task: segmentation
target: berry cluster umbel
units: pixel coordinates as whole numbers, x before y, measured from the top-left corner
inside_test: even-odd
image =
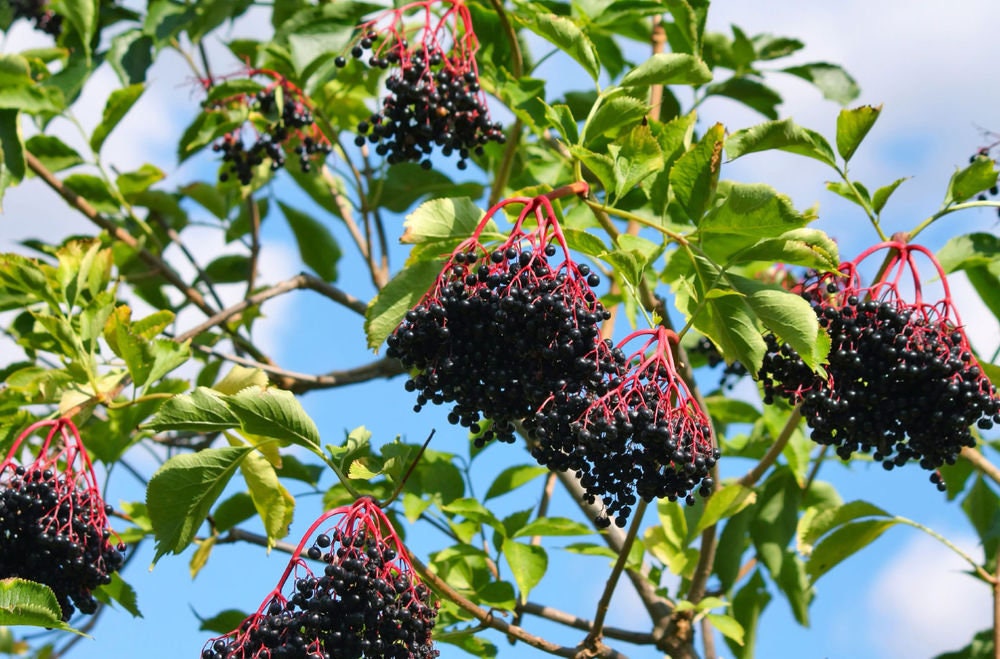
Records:
[[[63,620],[69,620],[76,609],[85,614],[95,613],[97,606],[93,590],[111,582],[111,575],[123,565],[125,544],[113,542],[107,517],[111,510],[103,501],[90,462],[74,424],[68,418],[36,422],[20,434],[0,468],[0,579],[18,577],[41,583],[52,589],[60,605]],[[26,465],[18,463],[23,441],[41,428],[47,428],[46,437],[36,459]]]
[[[585,499],[592,504],[601,496],[606,511],[596,522],[607,527],[613,517],[617,526],[624,526],[638,497],[648,502],[655,498],[684,499],[692,505],[694,490],[707,497],[711,492],[714,481],[708,476],[720,455],[715,447],[709,420],[694,400],[675,368],[671,348],[678,338],[673,332],[658,327],[633,333],[614,349],[616,370],[608,374],[600,386],[557,390],[535,414],[525,421],[525,428],[536,443],[531,453],[540,463],[554,469],[575,471],[586,491]],[[625,358],[623,349],[631,342],[643,338],[647,340],[637,351]]]
[[[401,542],[386,517],[373,500],[364,497],[352,505],[327,512],[314,523],[298,545],[279,582],[257,610],[233,632],[207,642],[201,654],[201,659],[339,659],[346,656],[357,659],[430,659],[439,655],[431,640],[438,606],[430,601],[430,590],[416,577]],[[325,564],[321,573],[312,572],[306,558]],[[341,517],[336,525],[317,534],[321,526],[334,516]]]
[[[252,181],[255,169],[268,161],[273,172],[285,166],[287,151],[296,153],[302,172],[310,172],[315,156],[321,159],[332,151],[330,143],[315,124],[313,114],[307,98],[296,86],[276,72],[264,69],[254,69],[248,72],[251,77],[260,75],[271,78],[271,82],[254,94],[240,94],[212,102],[209,106],[218,109],[242,105],[247,109],[250,119],[248,124],[227,133],[211,147],[213,151],[222,153],[222,161],[229,164],[220,174],[220,181],[227,181],[233,175],[245,186]],[[254,134],[253,141],[248,143],[244,135],[248,130]]]
[[[1000,399],[973,354],[953,304],[944,273],[931,252],[924,247],[893,241],[873,246],[851,262],[841,264],[838,272],[813,276],[803,284],[802,294],[811,304],[832,344],[825,376],[812,372],[791,347],[767,335],[768,349],[760,375],[767,404],[779,396],[798,404],[816,442],[836,446],[837,455],[846,460],[855,452],[870,454],[888,470],[913,460],[929,471],[954,462],[962,446],[976,446],[969,427],[988,429],[1000,421]],[[923,299],[916,255],[929,258],[944,287],[944,299],[932,304]],[[891,250],[879,277],[871,286],[863,287],[857,270],[862,261],[881,250]],[[913,301],[906,300],[900,288],[912,287]],[[940,474],[936,471],[930,479],[943,490]]]
[[[472,236],[456,247],[433,286],[387,339],[387,354],[417,372],[405,385],[406,389],[418,392],[416,411],[428,403],[453,405],[448,420],[482,434],[476,441],[481,445],[493,438],[512,443],[515,423],[531,414],[556,390],[576,391],[599,387],[607,370],[615,368],[609,344],[600,340],[599,323],[609,316],[592,290],[600,281],[586,264],[576,264],[571,258],[548,196],[533,198],[516,198],[503,201],[486,214]],[[491,250],[480,243],[479,237],[493,215],[512,203],[524,206],[507,240]],[[523,223],[533,217],[536,228],[526,231]]]
[[[21,18],[34,22],[34,29],[56,37],[61,34],[63,17],[50,9],[48,0],[7,0],[12,11],[14,20]]]
[[[352,58],[366,62],[373,69],[392,69],[386,82],[387,94],[377,112],[357,126],[356,145],[373,144],[377,154],[385,156],[388,163],[419,162],[425,168],[431,168],[430,156],[437,148],[445,156],[458,155],[458,169],[467,168],[467,159],[473,154],[481,155],[487,142],[503,143],[505,139],[501,125],[490,121],[486,98],[480,86],[475,54],[479,47],[468,9],[463,2],[425,0],[388,11],[359,27],[360,36],[351,49]],[[418,12],[423,21],[415,33],[405,25],[405,15]],[[437,5],[446,5],[441,16],[435,16],[431,10]],[[338,57],[334,63],[342,67],[347,65],[347,57]]]

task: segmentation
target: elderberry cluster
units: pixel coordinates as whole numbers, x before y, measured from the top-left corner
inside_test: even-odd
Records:
[[[889,301],[866,300],[852,294],[839,307],[815,292],[810,302],[832,342],[826,378],[815,375],[788,344],[780,344],[772,334],[766,337],[768,348],[760,374],[767,404],[779,396],[801,404],[801,411],[812,431],[812,439],[818,443],[836,446],[837,455],[846,460],[855,452],[871,453],[888,471],[913,460],[929,471],[954,462],[962,446],[976,446],[969,429],[974,424],[985,430],[1000,422],[1000,402],[995,389],[979,368],[961,331],[928,316],[924,307]],[[834,283],[824,288],[830,295],[838,292]],[[943,491],[939,473],[931,478]]]
[[[123,565],[124,544],[113,545],[110,540],[110,532],[101,522],[110,511],[96,493],[80,490],[71,476],[49,470],[7,464],[0,473],[0,579],[18,577],[44,584],[51,588],[59,603],[64,621],[69,619],[77,608],[83,614],[92,614],[98,606],[92,590],[111,582],[111,575]],[[102,514],[94,514],[98,508]]]
[[[648,502],[656,498],[683,499],[690,505],[694,503],[694,492],[707,497],[715,484],[709,474],[721,455],[714,446],[708,420],[688,397],[669,361],[657,357],[628,371],[628,359],[619,347],[612,351],[618,369],[599,387],[575,393],[560,391],[524,424],[529,436],[537,441],[531,452],[538,462],[553,469],[574,471],[586,492],[584,500],[593,505],[600,496],[605,510],[595,521],[601,526],[609,526],[613,517],[619,528],[624,526],[638,497]]]
[[[552,244],[539,251],[509,245],[489,253],[461,252],[454,256],[433,289],[406,316],[387,341],[387,355],[401,360],[406,367],[420,372],[406,383],[407,390],[418,392],[416,411],[426,404],[453,404],[448,421],[470,428],[474,434],[483,431],[476,444],[481,445],[493,438],[506,442],[514,442],[514,423],[532,414],[556,390],[570,393],[599,386],[604,374],[617,368],[608,344],[600,340],[599,323],[610,316],[590,288],[599,284],[599,277],[585,264],[576,265],[568,259],[556,270],[547,261],[557,253]],[[492,427],[484,427],[482,419],[491,419]]]
[[[316,154],[326,155],[332,151],[331,145],[314,131],[314,119],[312,113],[304,102],[292,93],[284,93],[282,106],[278,108],[274,86],[260,91],[247,99],[248,106],[266,116],[277,115],[277,119],[258,132],[253,143],[248,147],[238,129],[224,135],[221,140],[213,144],[212,151],[221,152],[223,162],[229,163],[228,170],[220,173],[220,180],[225,181],[233,174],[245,186],[253,180],[254,168],[269,160],[271,170],[276,171],[286,164],[285,150],[292,148],[298,157],[302,172],[310,172],[312,156]]]
[[[61,34],[63,17],[48,8],[49,0],[7,0],[12,11],[14,20],[21,18],[34,22],[34,29],[50,35],[57,37]]]
[[[505,137],[500,123],[491,122],[476,72],[459,56],[449,56],[439,49],[431,50],[421,46],[408,51],[406,41],[400,41],[383,55],[372,54],[367,61],[370,67],[384,69],[395,67],[386,82],[388,93],[379,110],[357,125],[356,145],[361,146],[368,142],[374,144],[376,153],[386,158],[387,163],[419,162],[424,169],[431,169],[429,156],[438,147],[444,156],[459,155],[458,169],[467,169],[467,159],[473,154],[482,155],[484,145],[490,142],[504,143]],[[378,38],[377,32],[369,32],[352,50],[353,58],[362,59]],[[342,57],[334,61],[339,66],[346,66],[346,59]]]
[[[408,570],[401,570],[396,550],[384,541],[363,529],[347,532],[334,528],[332,535],[320,534],[308,551],[308,557],[326,564],[321,577],[308,572],[294,579],[290,598],[275,594],[264,610],[246,619],[239,629],[224,637],[209,641],[201,654],[202,659],[337,659],[344,657],[363,659],[430,659],[439,655],[430,638],[437,614],[426,586],[415,581]]]

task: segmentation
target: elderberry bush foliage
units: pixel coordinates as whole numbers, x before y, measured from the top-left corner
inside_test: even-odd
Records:
[[[471,155],[482,155],[488,142],[505,143],[502,124],[490,121],[486,98],[481,88],[474,56],[478,45],[467,8],[461,3],[445,3],[448,8],[440,19],[434,19],[434,27],[423,25],[412,43],[404,35],[403,14],[411,8],[429,8],[435,2],[419,2],[387,13],[383,19],[376,19],[362,26],[362,36],[351,49],[351,56],[374,69],[392,69],[386,81],[387,94],[378,109],[369,119],[358,124],[355,142],[359,147],[371,142],[378,155],[385,157],[387,163],[418,162],[428,170],[432,165],[429,157],[437,148],[444,157],[458,156],[458,169],[466,169]],[[341,57],[334,61],[340,68],[347,65],[347,58]],[[420,13],[429,18],[428,10]]]
[[[548,261],[558,253],[555,245],[522,249],[517,240],[491,251],[480,249],[454,253],[433,287],[387,339],[387,355],[401,360],[406,368],[418,371],[404,386],[418,393],[416,411],[428,403],[453,405],[448,420],[482,434],[476,439],[479,446],[494,438],[504,442],[514,442],[514,423],[532,414],[555,391],[573,392],[600,387],[604,374],[617,368],[608,343],[601,341],[599,323],[610,316],[591,289],[600,279],[586,264],[576,264],[567,258],[555,267]],[[493,425],[485,427],[482,420],[490,419]]]
[[[211,146],[214,152],[221,153],[223,162],[228,164],[220,174],[220,181],[226,181],[233,175],[245,186],[252,181],[255,168],[268,161],[271,171],[277,171],[286,165],[285,151],[291,150],[297,155],[302,172],[311,172],[313,156],[324,157],[333,151],[331,145],[316,128],[312,112],[302,97],[291,84],[280,85],[282,90],[280,107],[278,101],[278,83],[241,99],[252,113],[271,118],[262,128],[255,130],[255,138],[248,144],[244,137],[245,127],[227,133]]]
[[[24,19],[34,23],[34,29],[55,37],[61,35],[63,17],[50,9],[48,0],[6,0],[9,4],[13,19]]]
[[[675,369],[669,345],[670,335],[662,328],[634,333],[612,351],[617,368],[600,386],[576,391],[560,390],[534,415],[525,422],[525,428],[535,444],[531,452],[539,463],[552,469],[575,472],[585,490],[584,500],[593,505],[600,496],[604,509],[596,521],[602,527],[610,526],[612,518],[617,526],[624,527],[638,497],[648,502],[656,498],[683,499],[689,504],[694,504],[694,491],[708,497],[714,485],[710,472],[721,455],[714,445],[708,419],[694,401]],[[627,358],[621,347],[637,337],[651,336],[640,350]],[[645,354],[652,347],[652,355]]]
[[[719,382],[719,389],[732,390],[741,379],[750,373],[742,363],[737,361],[727,364],[715,345],[710,339],[702,336],[694,346],[687,351],[689,355],[699,355],[704,357],[709,368],[715,369],[720,365],[724,365]]]
[[[969,429],[973,424],[985,430],[1000,422],[1000,398],[976,362],[960,325],[942,318],[941,309],[951,305],[949,300],[935,305],[904,302],[893,294],[882,300],[869,289],[846,290],[822,276],[817,284],[804,287],[806,296],[832,342],[825,378],[812,372],[789,345],[781,343],[772,335],[765,336],[768,348],[760,374],[766,404],[780,397],[801,405],[801,412],[811,430],[812,439],[821,444],[835,446],[838,456],[847,461],[855,452],[870,454],[888,470],[916,460],[923,469],[936,471],[930,479],[943,491],[945,487],[937,470],[942,464],[954,464],[962,447],[977,444]]]
[[[373,502],[361,501],[349,510],[345,519],[363,523],[341,523],[329,533],[318,534],[307,551],[294,556],[279,586],[269,597],[259,611],[245,620],[240,628],[223,637],[210,640],[201,652],[201,659],[337,659],[344,657],[359,659],[430,659],[440,655],[430,640],[438,609],[430,599],[430,590],[417,580],[405,558],[394,545],[399,541],[383,539],[378,524],[366,524],[356,513],[361,505],[361,516],[369,514],[365,506],[375,509]],[[325,564],[321,572],[314,573],[305,563],[305,557]],[[288,583],[287,596],[282,592],[286,580],[293,572],[295,577]]]

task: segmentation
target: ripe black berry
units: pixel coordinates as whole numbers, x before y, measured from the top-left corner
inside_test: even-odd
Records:
[[[7,0],[12,11],[12,20],[22,18],[34,22],[34,29],[56,37],[61,34],[63,16],[48,8],[49,0]]]

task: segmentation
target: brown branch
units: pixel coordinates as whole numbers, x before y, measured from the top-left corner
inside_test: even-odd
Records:
[[[1000,486],[1000,469],[986,458],[984,454],[975,448],[962,447],[960,455],[971,462],[976,469]]]
[[[313,390],[334,388],[368,381],[379,378],[389,378],[407,372],[399,361],[391,358],[382,358],[364,365],[348,369],[332,371],[319,375],[300,373],[235,355],[220,352],[206,346],[192,344],[192,349],[234,363],[253,368],[257,368],[284,381],[280,384],[286,389],[294,393],[302,393]]]
[[[261,217],[259,207],[252,194],[247,197],[246,203],[248,215],[250,219],[251,232],[250,260],[247,285],[244,296],[248,298],[254,289],[258,272],[258,266],[261,247],[260,238]]]
[[[522,641],[535,648],[554,655],[564,657],[579,657],[579,649],[558,645],[528,632],[521,627],[510,624],[490,611],[483,609],[454,589],[436,574],[432,572],[417,558],[407,551],[412,565],[423,581],[442,596],[449,600],[474,617],[485,627],[489,627]],[[595,652],[584,656],[608,659],[628,659],[626,656],[602,644]]]
[[[706,659],[715,659],[717,655],[716,656],[714,629],[709,618],[703,617],[700,622],[702,634],[702,639],[704,651],[703,654]]]
[[[758,463],[743,477],[737,483],[747,487],[752,487],[774,463],[783,451],[791,436],[797,428],[801,419],[800,407],[796,406],[792,411],[778,437]]]
[[[589,632],[593,627],[593,623],[587,619],[547,606],[529,602],[517,606],[518,613],[533,615],[580,630]],[[603,636],[639,645],[651,645],[655,642],[652,634],[611,627],[603,627]]]
[[[502,197],[513,167],[513,163],[519,149],[524,126],[520,118],[516,118],[507,135],[507,141],[491,190],[489,205],[494,206]],[[524,74],[523,55],[521,51],[517,33],[509,19],[503,5],[503,0],[490,0],[490,4],[494,9],[511,51],[511,74],[516,79],[520,79]]]
[[[249,308],[260,304],[267,300],[298,289],[308,289],[318,292],[328,298],[364,316],[367,307],[366,303],[314,276],[306,273],[301,273],[293,277],[255,294],[211,316],[204,322],[178,336],[176,340],[181,342],[194,337],[205,331],[221,324]]]

